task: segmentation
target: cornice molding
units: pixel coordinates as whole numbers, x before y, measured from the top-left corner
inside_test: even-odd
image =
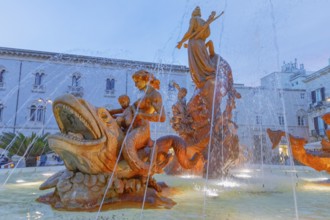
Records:
[[[185,73],[189,73],[189,68],[185,66],[181,65],[162,64],[156,63],[137,61],[117,59],[80,55],[60,53],[48,52],[31,50],[21,49],[12,48],[0,47],[0,57],[10,57],[41,60],[55,62],[76,63],[90,65],[96,64],[100,65],[111,66],[118,66],[127,68],[140,69],[145,68],[151,70],[173,71]]]

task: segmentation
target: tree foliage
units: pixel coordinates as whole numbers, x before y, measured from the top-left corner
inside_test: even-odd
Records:
[[[28,156],[34,157],[39,156],[43,153],[47,153],[51,151],[48,144],[47,139],[48,133],[45,134],[40,136],[33,132],[30,136],[26,136],[22,133],[21,133],[4,132],[0,137],[0,148],[7,149],[9,153],[8,154],[10,157],[15,154],[19,156],[30,157]]]

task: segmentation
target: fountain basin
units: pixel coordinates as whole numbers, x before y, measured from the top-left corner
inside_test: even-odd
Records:
[[[330,193],[330,174],[317,172],[307,167],[301,166],[293,168],[289,166],[261,166],[255,165],[231,171],[233,178],[221,180],[206,180],[199,177],[189,175],[177,176],[155,175],[156,181],[164,181],[176,192],[170,197],[178,204],[171,209],[146,209],[136,208],[105,210],[98,214],[99,219],[138,219],[142,215],[143,219],[203,219],[204,214],[206,219],[277,219],[295,219],[298,215],[299,219],[328,219],[330,215],[328,204]],[[46,193],[39,190],[39,185],[51,175],[65,167],[60,166],[56,167],[46,167],[10,169],[0,170],[1,185],[8,177],[8,181],[0,187],[1,193],[0,202],[1,206],[0,219],[93,219],[97,218],[97,212],[70,212],[53,210],[50,206],[36,202],[36,198]]]

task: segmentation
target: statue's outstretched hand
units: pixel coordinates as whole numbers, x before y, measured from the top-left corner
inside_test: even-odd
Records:
[[[176,48],[181,49],[183,43],[181,41],[180,42],[179,41],[177,45]]]

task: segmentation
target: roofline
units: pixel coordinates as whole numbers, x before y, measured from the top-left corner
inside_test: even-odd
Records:
[[[304,73],[301,73],[293,75],[290,77],[290,81],[300,78],[306,78],[306,74]]]
[[[255,86],[257,87],[249,86],[240,86],[240,83],[238,87],[237,84],[234,84],[235,89],[251,89],[249,90],[253,89],[260,90],[277,91],[284,91],[301,92],[306,92],[306,89],[300,89],[284,88],[269,88],[261,86]]]
[[[139,67],[143,68],[154,69],[173,70],[183,72],[189,72],[189,67],[182,65],[177,65],[156,63],[148,62],[137,61],[118,59],[109,58],[92,56],[81,55],[61,53],[49,52],[32,50],[12,48],[0,47],[0,56],[4,56],[26,58],[31,58],[52,61],[56,62],[57,61],[73,63],[91,64],[108,65],[117,65],[134,68]]]
[[[330,65],[327,66],[309,75],[307,75],[306,79],[304,81],[305,83],[313,80],[317,78],[330,73]]]
[[[260,78],[260,80],[261,80],[270,76],[270,75],[279,74],[294,74],[292,72],[288,72],[274,71],[276,72],[272,72]]]

